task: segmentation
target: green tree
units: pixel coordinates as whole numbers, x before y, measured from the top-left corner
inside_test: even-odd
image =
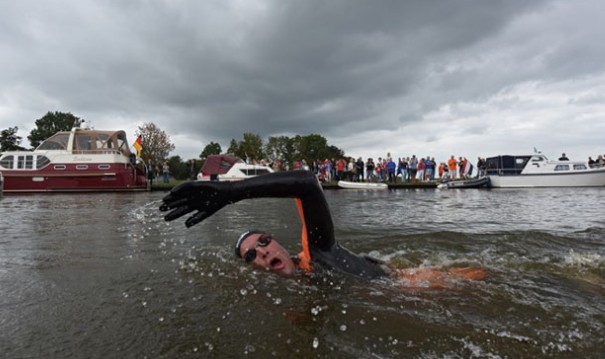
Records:
[[[264,158],[263,147],[263,142],[259,134],[244,133],[243,137],[243,141],[241,141],[239,146],[240,154],[240,158],[247,158],[251,160],[260,160]]]
[[[64,113],[56,111],[52,112],[49,111],[41,118],[35,121],[36,128],[33,129],[28,137],[32,148],[36,148],[42,142],[56,133],[62,131],[69,131],[74,127],[79,127],[84,120],[70,113]]]
[[[256,134],[248,133],[243,133],[243,140],[238,142],[234,139],[231,140],[229,148],[227,152],[243,159],[258,160],[264,158],[263,147],[263,143],[260,135]]]
[[[236,153],[240,152],[239,151],[239,147],[238,143],[235,139],[231,139],[229,147],[227,151],[227,153],[233,155],[237,155]]]
[[[334,146],[328,145],[327,139],[320,135],[316,134],[311,134],[306,136],[297,136],[294,138],[295,160],[306,160],[309,164],[316,160],[322,160],[328,158],[344,158],[344,151]]]
[[[21,151],[26,149],[20,146],[19,145],[23,139],[19,136],[17,136],[18,128],[17,126],[3,130],[0,134],[0,152],[11,151]]]
[[[264,151],[268,159],[272,162],[279,160],[291,164],[295,159],[294,143],[293,139],[287,136],[279,136],[275,137],[269,137],[266,145]]]
[[[221,154],[222,149],[221,148],[220,144],[214,142],[210,142],[209,144],[205,146],[199,157],[203,161],[210,155],[216,155]]]
[[[142,145],[141,158],[147,163],[161,166],[164,160],[168,158],[169,153],[175,149],[175,145],[171,143],[170,138],[165,132],[158,128],[155,124],[150,122],[138,127],[138,132],[141,136]]]
[[[186,163],[182,161],[180,156],[176,155],[169,158],[168,163],[170,171],[171,176],[176,179],[181,180],[185,180],[189,178],[189,167]]]

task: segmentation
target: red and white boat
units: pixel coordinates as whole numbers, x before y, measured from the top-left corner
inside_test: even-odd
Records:
[[[209,155],[197,176],[198,181],[208,181],[212,180],[219,181],[237,181],[274,172],[272,168],[265,165],[249,164],[245,162],[240,158],[228,155]]]
[[[96,130],[85,127],[74,127],[71,131],[57,133],[43,142],[33,151],[12,151],[0,153],[0,171],[4,176],[4,193],[31,192],[81,192],[114,191],[143,191],[148,189],[145,166],[136,164],[136,157],[130,150],[125,132]]]

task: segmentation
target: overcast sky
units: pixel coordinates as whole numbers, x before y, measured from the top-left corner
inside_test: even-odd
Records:
[[[226,150],[232,137],[240,141],[244,132],[259,134],[265,141],[269,136],[321,134],[348,155],[364,157],[430,155],[441,161],[453,154],[475,160],[479,156],[532,153],[534,146],[553,159],[565,151],[572,160],[605,153],[605,2],[601,0],[546,1],[534,0],[487,1],[483,0],[416,1],[320,0],[206,0],[127,1],[117,0],[0,0],[0,130],[18,125],[23,147],[30,147],[26,137],[39,119],[48,111],[70,112],[89,121],[98,129],[125,129],[132,144],[138,126],[152,121],[170,136],[177,149],[170,154],[194,159],[210,141],[217,142]]]

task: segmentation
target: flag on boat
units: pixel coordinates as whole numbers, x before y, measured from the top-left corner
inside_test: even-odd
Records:
[[[141,158],[141,152],[143,148],[142,143],[142,138],[140,134],[135,141],[133,145],[133,146],[136,150],[137,154],[136,152],[137,157]]]
[[[463,162],[462,171],[462,176],[471,176],[473,171],[473,165],[465,158]]]

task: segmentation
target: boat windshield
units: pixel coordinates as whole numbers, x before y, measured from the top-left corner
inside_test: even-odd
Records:
[[[66,150],[69,138],[69,133],[57,133],[40,144],[37,150]]]

